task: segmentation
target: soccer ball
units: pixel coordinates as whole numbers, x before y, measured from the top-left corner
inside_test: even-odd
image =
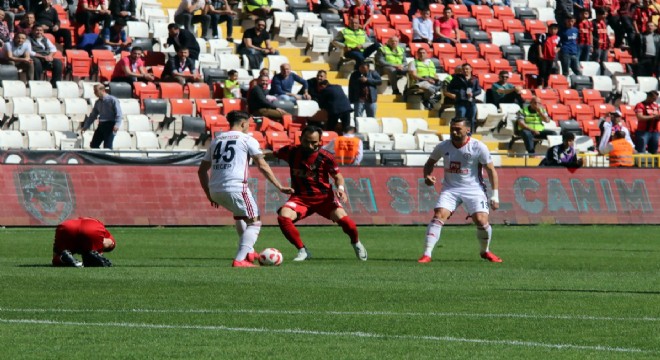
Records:
[[[267,248],[260,253],[259,258],[259,263],[263,266],[278,266],[282,263],[283,259],[283,255],[278,249],[272,248]]]

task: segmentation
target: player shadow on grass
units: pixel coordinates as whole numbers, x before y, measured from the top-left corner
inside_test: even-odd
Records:
[[[589,293],[595,293],[616,294],[620,293],[627,294],[653,295],[660,295],[660,291],[645,291],[611,290],[587,289],[501,289],[499,290],[510,291],[537,292],[566,292]]]

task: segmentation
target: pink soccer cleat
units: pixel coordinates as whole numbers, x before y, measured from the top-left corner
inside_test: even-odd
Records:
[[[255,252],[252,252],[247,255],[246,260],[247,261],[251,263],[255,263],[254,262],[259,260],[259,253]]]
[[[258,267],[252,263],[246,260],[241,261],[233,260],[232,267]]]
[[[432,258],[426,255],[423,255],[419,260],[418,258],[418,263],[430,263],[432,260]]]
[[[480,257],[490,262],[501,263],[503,262],[503,260],[491,252],[485,252],[480,254]]]

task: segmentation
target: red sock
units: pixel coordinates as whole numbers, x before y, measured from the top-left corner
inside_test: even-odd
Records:
[[[278,221],[280,229],[286,239],[298,249],[305,247],[301,239],[300,234],[294,224],[292,220],[286,217],[278,216]]]
[[[349,216],[345,216],[337,221],[337,222],[342,228],[345,233],[350,237],[352,245],[353,244],[355,244],[359,242],[358,235],[358,231],[356,225],[353,221]]]

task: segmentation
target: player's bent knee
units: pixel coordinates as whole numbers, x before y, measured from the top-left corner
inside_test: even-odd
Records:
[[[296,220],[297,216],[298,216],[296,212],[292,209],[285,207],[283,207],[279,209],[278,214],[281,217],[289,218],[291,220]]]
[[[261,223],[260,222],[260,218],[258,215],[257,217],[251,218],[245,218],[243,219],[247,225],[251,225],[256,223],[257,222]]]
[[[347,212],[342,208],[336,208],[331,214],[331,220],[335,222],[336,222],[345,217],[348,216]]]

